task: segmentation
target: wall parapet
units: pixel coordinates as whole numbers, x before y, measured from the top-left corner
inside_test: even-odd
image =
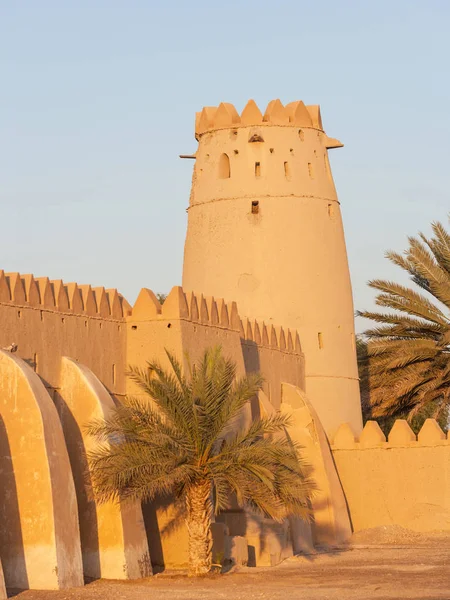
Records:
[[[236,302],[208,296],[194,292],[186,292],[179,286],[174,286],[162,305],[152,290],[143,288],[130,312],[129,319],[133,321],[166,320],[177,319],[228,330],[238,332],[244,344],[255,345],[291,354],[302,355],[300,339],[298,332],[271,325],[255,320],[241,319]]]
[[[285,329],[281,326],[267,325],[263,322],[246,318],[240,321],[240,329],[241,337],[244,341],[243,343],[255,344],[264,347],[277,350],[291,354],[302,354],[300,339],[298,332]]]
[[[320,107],[316,105],[307,106],[301,101],[292,102],[284,106],[279,99],[271,100],[263,114],[253,99],[248,101],[240,116],[233,104],[222,102],[216,107],[204,107],[201,112],[196,113],[196,121],[195,132],[197,140],[204,132],[219,129],[261,125],[298,126],[323,130]]]
[[[331,445],[332,451],[347,450],[362,450],[378,448],[385,449],[404,447],[412,448],[421,447],[450,446],[450,431],[447,437],[435,419],[428,418],[424,423],[417,436],[412,430],[406,420],[399,419],[395,421],[390,431],[387,439],[376,421],[367,421],[359,438],[355,436],[349,424],[345,423],[341,424],[337,430]]]
[[[301,101],[296,101],[283,105],[279,99],[271,100],[268,104],[264,114],[260,110],[254,100],[250,99],[240,115],[233,104],[222,102],[216,107],[209,106],[196,113],[195,130],[195,137],[198,141],[202,135],[206,133],[223,129],[231,129],[236,130],[243,127],[264,126],[274,126],[297,127],[304,129],[313,129],[322,134],[325,147],[329,149],[342,147],[343,145],[340,141],[329,137],[323,133],[323,127],[320,109],[319,105],[306,105]],[[250,132],[250,142],[263,142],[262,137],[257,133]]]
[[[0,269],[0,303],[21,307],[28,307],[43,310],[96,317],[105,319],[122,320],[127,316],[131,307],[124,297],[115,289],[106,289],[102,287],[92,287],[88,285],[79,285],[75,283],[65,283],[61,280],[50,280],[46,277],[35,278],[32,274],[7,273]]]

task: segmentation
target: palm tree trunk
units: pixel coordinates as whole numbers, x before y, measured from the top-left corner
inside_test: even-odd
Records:
[[[212,545],[211,522],[212,517],[211,486],[208,480],[189,487],[186,494],[187,524],[189,536],[189,576],[197,576],[206,574],[210,571],[212,562]]]

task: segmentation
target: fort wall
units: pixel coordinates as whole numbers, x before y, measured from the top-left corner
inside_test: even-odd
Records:
[[[115,290],[106,290],[101,287],[92,289],[90,285],[67,284],[60,280],[52,281],[45,277],[35,279],[32,275],[6,274],[0,270],[0,347],[6,347],[15,342],[18,347],[18,355],[26,361],[41,378],[49,391],[59,388],[60,362],[62,356],[68,356],[91,369],[111,393],[119,396],[125,394],[126,334],[125,318],[131,308],[123,297]]]
[[[206,347],[221,345],[224,353],[236,363],[238,375],[256,371],[261,372],[264,378],[264,390],[275,408],[279,408],[281,395],[281,381],[304,387],[304,358],[298,333],[272,326],[267,327],[264,323],[240,318],[236,303],[194,293],[186,293],[179,287],[174,287],[161,307],[152,290],[142,290],[127,320],[127,358],[129,364],[143,366],[150,358],[155,358],[163,364],[168,365],[165,349],[170,351],[181,360],[195,362],[201,355]],[[129,382],[128,393],[136,393],[133,383]]]
[[[390,432],[387,440],[377,423],[373,421],[367,422],[361,435],[356,438],[349,424],[340,425],[331,447],[336,467],[346,498],[354,531],[386,525],[398,525],[417,531],[450,530],[450,480],[448,476],[450,469],[450,442],[434,419],[427,419],[418,435],[414,434],[406,421],[397,420]]]
[[[150,359],[169,367],[166,350],[173,353],[185,368],[199,358],[207,347],[220,345],[225,355],[236,363],[238,377],[255,370],[263,373],[265,394],[274,411],[280,407],[282,381],[304,387],[304,359],[298,333],[261,322],[241,319],[236,303],[192,293],[187,294],[179,287],[173,288],[162,306],[151,289],[142,289],[133,307],[115,290],[78,285],[0,271],[0,348],[13,350],[2,352],[20,363],[40,390],[41,399],[53,412],[53,421],[47,423],[64,446],[66,466],[61,476],[75,482],[76,498],[69,498],[64,487],[55,483],[52,489],[64,506],[77,503],[81,535],[77,534],[74,552],[81,552],[84,577],[134,578],[150,573],[149,555],[153,562],[175,567],[185,564],[187,559],[187,534],[183,525],[165,530],[175,513],[173,505],[144,505],[142,514],[140,507],[97,506],[89,488],[86,454],[92,442],[83,428],[92,417],[106,414],[126,393],[140,393],[126,375],[129,364],[144,367]],[[24,551],[27,561],[27,539],[21,537],[19,525],[24,514],[31,523],[44,519],[51,529],[53,506],[50,499],[30,505],[27,513],[17,513],[18,494],[24,495],[31,475],[22,464],[22,455],[14,442],[37,426],[25,419],[36,420],[30,410],[12,424],[10,411],[16,406],[26,406],[22,391],[11,388],[10,377],[7,373],[2,381],[8,391],[0,417],[7,420],[9,445],[3,445],[0,460],[14,467],[8,471],[8,495],[0,497],[0,508],[9,550],[0,546],[7,586],[66,587],[68,578],[55,579],[51,571],[55,558],[51,552],[43,555],[41,568],[31,572],[26,560],[18,571],[15,564]],[[257,399],[242,414],[243,423],[249,424],[258,411]],[[48,544],[43,528],[35,530],[35,544]],[[10,527],[15,515],[18,527]],[[76,569],[80,578],[82,568],[80,563]],[[30,402],[38,402],[32,393]],[[20,573],[20,582],[14,575]]]

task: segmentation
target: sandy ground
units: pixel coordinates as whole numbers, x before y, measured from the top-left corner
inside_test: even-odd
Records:
[[[450,599],[450,536],[442,534],[424,537],[400,528],[379,528],[356,534],[351,547],[308,557],[293,557],[276,567],[268,568],[242,568],[224,575],[214,575],[200,579],[190,579],[180,572],[165,572],[137,582],[98,581],[81,588],[59,591],[24,591],[14,597],[18,600],[104,600],[170,600],[203,600],[207,599],[248,600],[253,599],[266,600],[345,600],[416,599],[425,600]]]

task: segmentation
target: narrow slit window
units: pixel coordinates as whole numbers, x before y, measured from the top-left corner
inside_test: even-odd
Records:
[[[258,214],[259,212],[259,201],[252,201],[251,208],[252,215],[253,214]]]
[[[324,345],[323,344],[323,334],[322,332],[318,332],[318,343],[319,349],[323,349]]]
[[[38,370],[38,355],[39,354],[35,353],[33,359],[33,364],[34,370],[37,374]]]
[[[231,173],[230,172],[230,162],[229,158],[227,154],[223,153],[220,157],[219,162],[219,178],[223,179],[230,178]]]
[[[114,364],[112,364],[112,382],[114,386],[116,383],[116,365]]]
[[[308,170],[310,178],[313,179],[314,177],[314,175],[312,163],[308,163]]]
[[[261,175],[261,167],[260,162],[255,162],[255,177],[260,177]]]
[[[300,129],[298,132],[299,139],[303,142],[304,140],[304,134],[303,130]]]
[[[328,216],[332,219],[334,218],[335,214],[334,207],[332,203],[328,203]]]
[[[284,172],[286,179],[290,179],[291,175],[290,166],[288,162],[284,162]]]

